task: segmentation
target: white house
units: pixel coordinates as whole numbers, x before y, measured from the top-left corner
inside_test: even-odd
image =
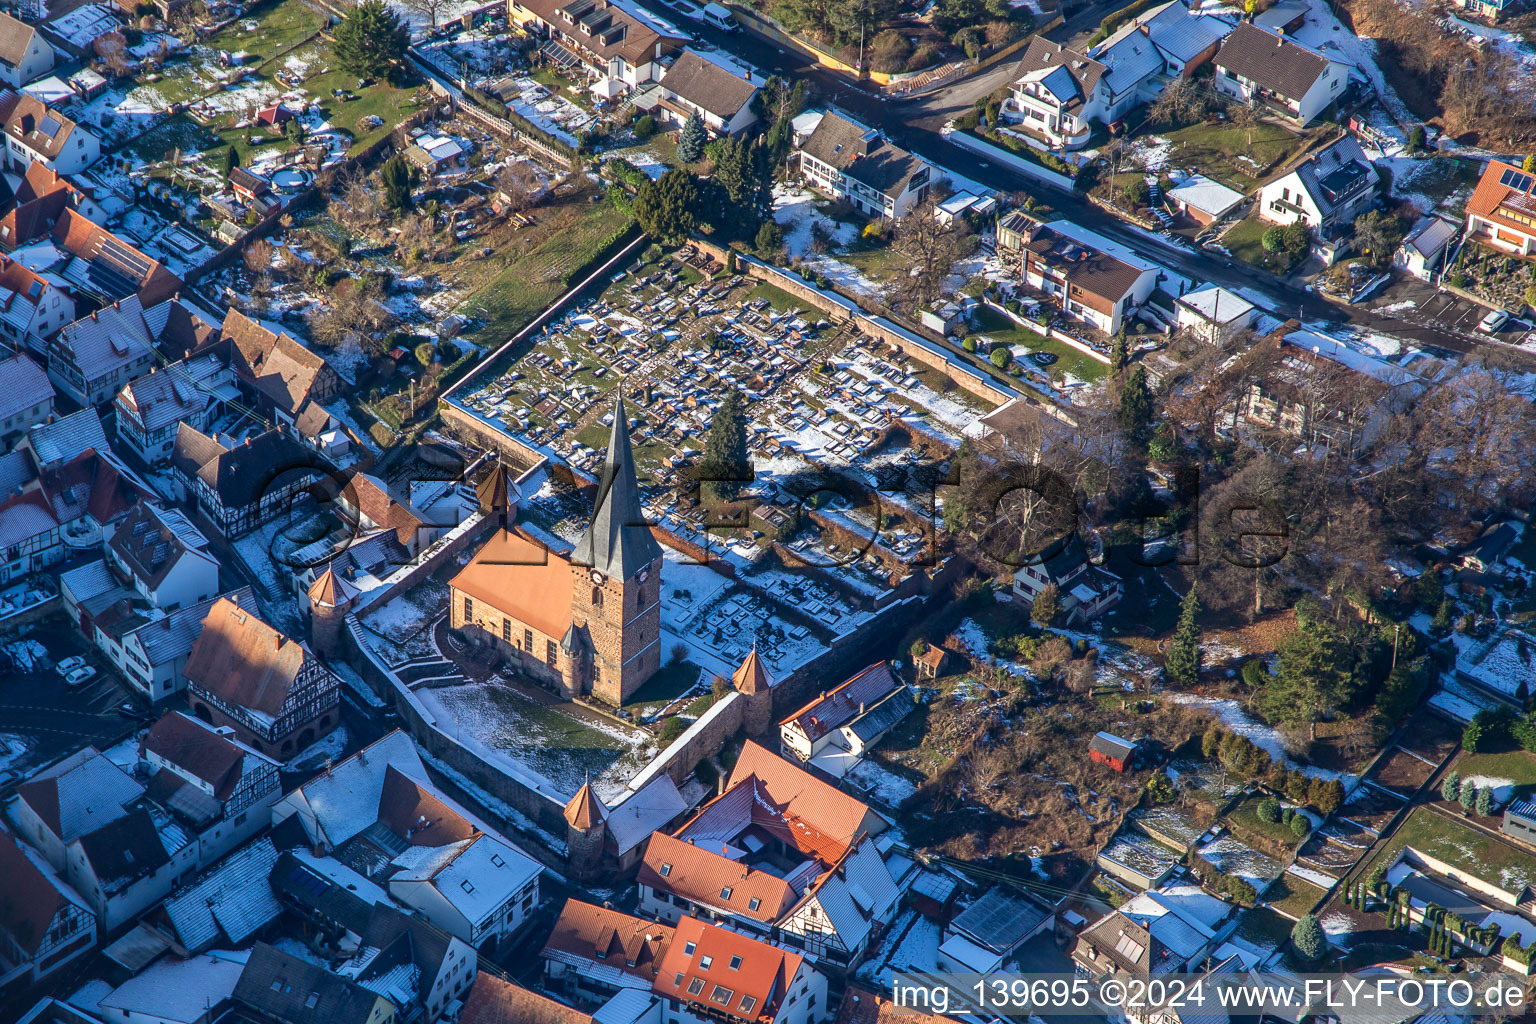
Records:
[[[1327,106],[1343,94],[1349,80],[1350,66],[1281,34],[1243,23],[1228,35],[1214,58],[1216,73],[1212,82],[1218,91],[1247,103],[1258,103],[1303,127],[1315,120]]]
[[[788,716],[780,724],[781,745],[786,754],[840,778],[849,770],[904,717],[914,709],[910,690],[894,676],[888,663],[883,661],[872,665]]]
[[[6,140],[5,164],[20,175],[35,161],[62,175],[75,174],[93,165],[101,156],[101,140],[83,126],[29,94],[8,91],[0,97],[0,121]]]
[[[132,509],[118,524],[106,546],[106,560],[120,578],[154,608],[168,612],[212,598],[219,592],[219,561],[208,552],[208,541],[184,515],[178,511],[159,509],[145,501]]]
[[[657,90],[656,112],[661,119],[681,127],[696,111],[709,129],[717,135],[739,135],[758,121],[752,105],[764,81],[748,69],[717,54],[705,54],[687,48],[662,78]]]
[[[1049,148],[1073,150],[1086,144],[1094,123],[1110,125],[1135,106],[1152,101],[1163,91],[1169,77],[1187,76],[1217,52],[1220,43],[1232,29],[1232,24],[1218,17],[1193,14],[1183,2],[1173,0],[1133,18],[1105,40],[1084,53],[1038,37],[1031,42],[1020,63],[1020,71],[1001,113]]]
[[[53,47],[34,26],[21,21],[7,13],[0,13],[0,83],[13,88],[19,88],[51,71],[56,61]]]
[[[1500,250],[1526,256],[1536,253],[1536,177],[1514,165],[1498,160],[1491,160],[1485,168],[1477,186],[1466,205],[1467,218],[1466,231],[1468,238]]]
[[[0,255],[0,332],[13,348],[25,348],[39,355],[46,355],[50,338],[66,324],[75,319],[76,305],[71,291],[54,275],[43,276],[7,256]]]
[[[199,432],[208,433],[213,420],[231,403],[239,400],[233,368],[216,354],[209,352],[150,372],[129,381],[115,398],[117,441],[133,451],[147,464],[155,465],[170,460],[179,423],[186,422]]]
[[[1214,285],[1208,285],[1191,291],[1175,300],[1177,327],[1209,344],[1218,344],[1251,324],[1256,314],[1256,307],[1241,296]]]
[[[399,901],[422,912],[429,922],[478,949],[493,944],[518,930],[538,903],[540,866],[525,855],[492,836],[481,834],[440,846],[411,846],[392,861],[400,870],[389,877],[389,892]]]
[[[409,734],[396,730],[283,797],[272,810],[273,826],[295,816],[313,848],[326,854],[377,824],[396,837],[388,842],[403,845],[377,879],[398,900],[415,909],[445,932],[477,947],[492,943],[520,928],[538,902],[538,864],[431,785]]]
[[[1059,610],[1069,624],[1080,624],[1091,620],[1117,603],[1123,595],[1123,583],[1119,577],[1089,562],[1081,540],[1075,535],[1048,558],[1018,567],[1014,572],[1013,595],[1031,606],[1048,585],[1056,587]]]
[[[834,112],[825,113],[799,148],[801,173],[808,182],[834,198],[844,199],[865,215],[899,219],[910,212],[928,195],[933,170],[923,160],[889,142],[880,132]]]
[[[1184,214],[1201,226],[1208,226],[1222,219],[1242,202],[1246,196],[1234,189],[1201,175],[1195,174],[1188,177],[1166,193],[1167,200],[1176,212]]]
[[[1305,156],[1286,172],[1268,182],[1261,189],[1258,210],[1261,219],[1281,225],[1304,223],[1325,236],[1349,225],[1373,204],[1379,187],[1378,177],[1358,141],[1351,135],[1343,135],[1338,140]]]
[[[46,419],[53,413],[55,392],[44,369],[24,353],[8,359],[0,359],[0,442],[7,442],[17,434],[24,432],[34,424]]]

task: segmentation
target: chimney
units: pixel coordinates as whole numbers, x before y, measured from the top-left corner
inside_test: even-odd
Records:
[[[726,790],[726,780],[724,775],[720,775],[717,780],[717,796],[723,796]]]
[[[282,643],[282,638],[281,634],[276,634],[274,637],[274,651],[280,651]]]

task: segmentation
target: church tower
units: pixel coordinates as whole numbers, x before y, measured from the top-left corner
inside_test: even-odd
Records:
[[[625,405],[621,394],[616,402],[612,430],[591,524],[572,552],[573,577],[572,626],[586,634],[590,667],[587,687],[594,696],[616,706],[628,699],[661,665],[660,610],[662,552],[643,516]]]

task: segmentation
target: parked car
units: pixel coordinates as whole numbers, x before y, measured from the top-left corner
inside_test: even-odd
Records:
[[[56,666],[56,670],[60,676],[66,676],[77,669],[86,665],[85,659],[80,656],[72,656],[59,661]]]
[[[734,32],[738,30],[738,26],[732,13],[729,9],[718,3],[710,2],[704,6],[701,17],[703,21],[725,32]]]
[[[702,9],[688,0],[662,0],[663,4],[680,15],[694,21],[704,21],[704,16]]]
[[[90,681],[96,674],[96,670],[89,666],[82,666],[69,671],[64,677],[65,686],[72,688],[79,687]]]
[[[1483,332],[1491,334],[1499,331],[1510,320],[1510,314],[1504,310],[1494,310],[1487,314],[1478,324],[1478,329]]]

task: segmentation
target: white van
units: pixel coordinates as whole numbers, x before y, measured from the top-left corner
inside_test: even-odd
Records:
[[[702,17],[703,21],[725,32],[734,32],[739,28],[731,12],[719,3],[711,2],[703,6]]]

